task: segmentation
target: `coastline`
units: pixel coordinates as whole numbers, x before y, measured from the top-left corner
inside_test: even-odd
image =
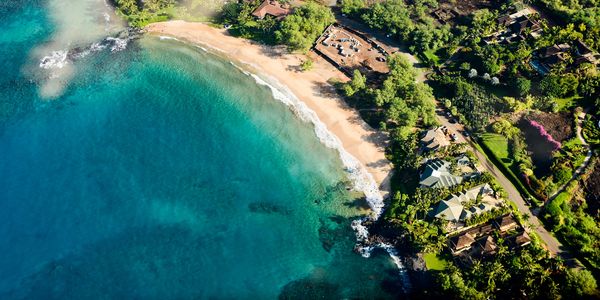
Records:
[[[279,99],[294,110],[298,110],[307,107],[308,116],[298,116],[312,123],[318,136],[328,147],[337,149],[351,176],[368,177],[371,178],[354,178],[355,183],[365,180],[374,181],[379,191],[369,190],[368,186],[354,187],[363,191],[369,199],[369,193],[376,193],[385,198],[390,192],[391,163],[384,157],[387,138],[384,134],[373,129],[361,119],[357,111],[348,107],[342,99],[338,97],[330,83],[330,79],[345,81],[350,80],[341,72],[321,58],[315,58],[311,71],[301,72],[300,67],[303,56],[289,53],[281,46],[266,46],[247,40],[228,35],[226,30],[214,28],[202,23],[179,21],[168,21],[147,25],[145,30],[152,35],[168,36],[217,51],[215,54],[224,56],[237,66],[241,64],[242,68],[249,71],[251,76],[260,84],[267,85],[273,90],[274,94],[279,91],[284,93],[296,103],[285,103],[286,101]],[[380,200],[373,208],[373,202],[369,203],[378,216],[384,204]],[[336,143],[341,144],[337,148]]]

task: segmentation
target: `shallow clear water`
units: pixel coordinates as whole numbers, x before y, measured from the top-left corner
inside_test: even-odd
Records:
[[[203,51],[177,42],[148,37],[130,42],[123,51],[100,50],[70,64],[70,74],[39,69],[38,50],[52,44],[57,28],[55,18],[49,15],[47,1],[6,1],[0,4],[0,16],[8,24],[0,33],[0,54],[4,59],[0,85],[0,236],[0,298],[66,299],[127,298],[273,298],[280,296],[313,297],[320,294],[330,297],[391,297],[399,292],[397,269],[383,252],[366,259],[352,252],[355,237],[348,223],[361,213],[355,206],[357,195],[346,191],[348,184],[337,153],[319,143],[310,126],[296,119],[286,107],[272,98],[271,92],[225,61]],[[49,99],[43,90],[48,78],[64,87]]]

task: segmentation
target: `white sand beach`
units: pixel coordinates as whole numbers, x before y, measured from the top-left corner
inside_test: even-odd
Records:
[[[327,82],[333,78],[343,81],[348,80],[347,76],[322,59],[315,57],[313,67],[310,71],[302,72],[299,67],[305,56],[288,53],[283,47],[266,46],[247,40],[230,36],[225,30],[212,27],[202,23],[178,21],[170,21],[151,24],[146,27],[147,33],[174,37],[178,39],[216,50],[216,54],[224,56],[252,73],[271,78],[288,87],[291,92],[317,114],[319,119],[327,126],[328,130],[339,138],[345,150],[361,162],[380,187],[382,194],[386,195],[390,191],[389,180],[391,165],[384,155],[386,139],[384,134],[373,129],[362,120],[357,111],[350,108],[333,92],[333,87]]]

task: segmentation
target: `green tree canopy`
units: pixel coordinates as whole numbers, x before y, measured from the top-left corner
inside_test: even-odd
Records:
[[[275,32],[276,38],[279,42],[287,45],[292,50],[308,50],[320,34],[324,31],[326,27],[333,23],[335,19],[330,8],[313,2],[310,2],[294,10],[294,13],[285,18],[280,25],[280,29]]]

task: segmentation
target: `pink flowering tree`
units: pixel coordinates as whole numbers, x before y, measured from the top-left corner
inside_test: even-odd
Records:
[[[538,131],[538,132],[546,141],[548,143],[553,146],[552,147],[552,151],[554,151],[561,148],[561,143],[555,140],[545,129],[542,125],[537,122],[532,120],[528,120],[529,124]]]

